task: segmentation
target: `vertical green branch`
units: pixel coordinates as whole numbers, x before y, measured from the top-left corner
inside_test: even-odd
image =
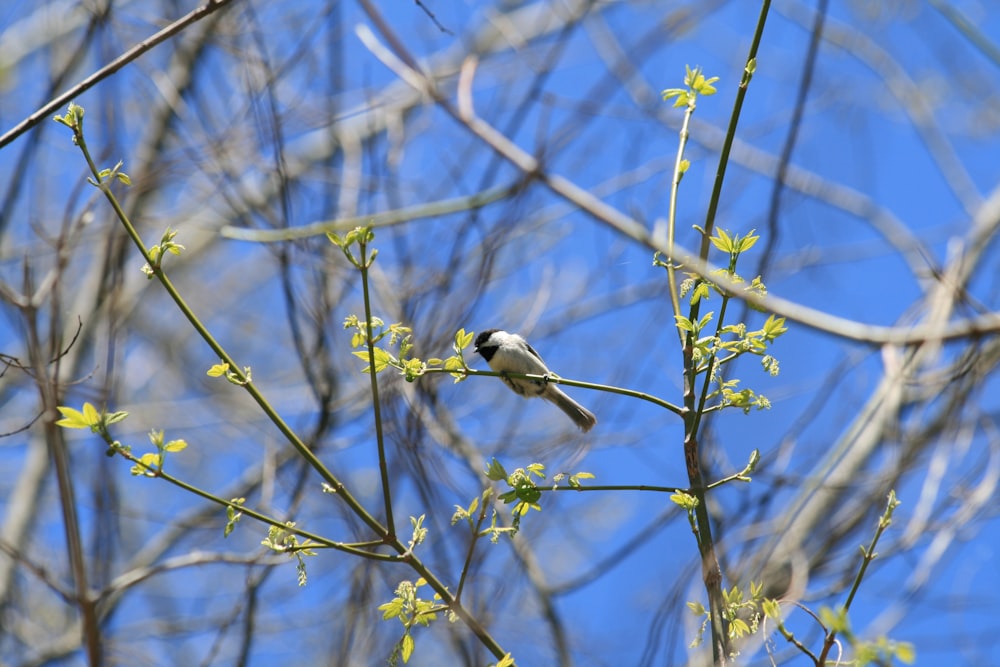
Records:
[[[703,260],[707,259],[708,251],[708,239],[712,234],[721,194],[722,188],[730,154],[743,104],[751,80],[756,71],[757,63],[756,58],[770,6],[770,0],[762,0],[759,16],[740,83],[738,87],[729,123],[721,151],[715,180],[710,198],[704,228],[706,237],[703,237],[699,255]]]
[[[713,657],[714,665],[725,665],[732,650],[724,618],[725,602],[722,585],[722,573],[715,550],[706,500],[707,487],[700,466],[699,434],[719,361],[717,357],[729,295],[723,295],[723,302],[706,360],[702,358],[706,343],[699,338],[702,327],[710,317],[700,318],[700,291],[707,291],[704,279],[695,278],[695,292],[686,318],[681,315],[673,252],[676,222],[677,195],[680,181],[688,166],[682,155],[687,142],[690,117],[695,108],[698,94],[711,94],[716,91],[712,85],[717,79],[705,79],[699,69],[686,68],[685,89],[669,89],[663,92],[664,99],[675,98],[674,107],[686,106],[671,189],[668,225],[668,254],[665,264],[657,258],[653,262],[666,267],[672,306],[682,345],[683,378],[684,456],[691,490],[694,496],[695,532],[701,560],[703,581],[708,595]],[[729,156],[748,86],[756,68],[756,57],[770,5],[769,0],[764,0],[730,119],[703,228],[699,257],[706,262],[712,242],[714,224]],[[737,251],[730,254],[729,272],[734,273]],[[721,407],[726,406],[725,386],[720,383]],[[698,374],[705,373],[704,383],[698,393]]]
[[[694,332],[687,332],[683,349],[684,371],[683,402],[685,410],[684,421],[685,430],[683,444],[686,467],[691,490],[697,501],[695,508],[696,528],[696,538],[701,560],[702,576],[709,602],[713,661],[717,665],[725,665],[730,652],[726,629],[723,624],[722,572],[715,551],[706,499],[706,485],[701,470],[699,457],[698,432],[700,417],[697,410],[695,389],[698,372],[693,358],[694,344]]]
[[[686,107],[679,135],[679,141],[675,162],[668,207],[667,254],[666,265],[672,309],[675,316],[680,315],[679,292],[675,273],[676,267],[673,251],[676,233],[676,213],[680,182],[691,164],[683,155],[689,138],[689,124],[697,105],[698,95],[713,95],[716,91],[713,85],[719,77],[706,79],[699,68],[686,67],[685,88],[669,89],[662,92],[663,100],[674,99],[674,108]]]
[[[391,497],[391,489],[385,448],[377,374],[382,367],[381,360],[376,360],[376,322],[372,314],[369,279],[369,271],[378,253],[377,249],[373,249],[369,252],[368,246],[374,239],[374,232],[370,226],[355,228],[343,238],[331,233],[326,234],[330,241],[341,248],[348,260],[360,271],[365,315],[364,329],[365,345],[367,349],[368,371],[370,379],[379,466],[388,534],[387,539],[395,539],[395,527]],[[359,257],[355,257],[351,247],[356,244],[358,248]]]
[[[877,556],[875,549],[884,532],[891,526],[893,513],[900,503],[897,499],[894,490],[889,491],[886,508],[879,518],[875,533],[867,547],[861,546],[862,561],[843,606],[835,612],[827,609],[821,609],[821,616],[826,622],[828,629],[818,663],[825,665],[829,655],[837,640],[838,633],[847,635],[849,639],[854,639],[847,620],[850,608],[870,564]],[[905,647],[893,646],[897,650]]]
[[[713,654],[714,664],[724,664],[728,653],[722,619],[721,571],[715,554],[705,496],[705,482],[700,467],[697,437],[701,417],[696,386],[700,363],[695,358],[695,348],[699,327],[693,326],[698,320],[698,305],[701,299],[693,299],[686,321],[692,325],[688,328],[678,327],[683,357],[683,403],[684,433],[683,446],[689,483],[694,495],[694,528],[702,566],[702,576],[709,600]],[[679,184],[690,163],[682,156],[687,143],[689,123],[695,109],[698,96],[715,94],[716,90],[713,85],[719,78],[706,79],[700,69],[686,67],[685,88],[668,89],[662,92],[664,100],[674,99],[674,107],[686,107],[671,188],[668,219],[668,254],[665,265],[675,320],[681,321],[680,294],[676,279],[673,252],[676,224],[676,212]]]

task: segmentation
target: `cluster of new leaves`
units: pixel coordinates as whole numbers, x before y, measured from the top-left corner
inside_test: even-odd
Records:
[[[729,637],[734,640],[756,633],[763,615],[762,606],[764,600],[763,595],[763,584],[750,582],[750,593],[749,598],[737,584],[730,589],[723,589],[723,614],[726,619]],[[701,630],[690,645],[694,647],[700,645],[705,631],[710,620],[709,612],[700,602],[688,602],[687,604],[692,613],[703,618]]]
[[[177,231],[173,230],[168,227],[162,236],[159,243],[151,247],[148,252],[150,260],[152,264],[147,263],[142,268],[142,272],[146,275],[148,279],[152,279],[155,275],[155,271],[161,268],[163,256],[168,253],[179,256],[184,249],[184,246],[172,240],[177,236]]]
[[[374,239],[374,231],[369,227],[356,227],[343,236],[333,233],[327,233],[327,237],[333,244],[341,249],[350,263],[360,270],[367,270],[373,263],[379,251],[375,248],[368,254],[367,247]],[[355,250],[360,254],[355,256]]]
[[[379,373],[389,367],[397,369],[408,382],[412,382],[431,370],[442,370],[451,374],[457,383],[468,377],[464,371],[468,368],[461,351],[471,344],[474,334],[461,329],[456,332],[453,347],[455,354],[445,359],[431,358],[424,360],[409,356],[413,346],[411,329],[399,323],[393,323],[386,326],[383,320],[377,317],[371,317],[371,332],[366,322],[355,315],[350,315],[344,319],[344,329],[353,329],[351,344],[355,350],[353,354],[364,361],[369,362],[368,346],[371,345],[374,362],[374,372]],[[371,370],[371,366],[367,366],[361,371],[368,374]],[[388,336],[387,345],[378,346]],[[398,353],[392,352],[398,345]]]
[[[413,346],[412,329],[400,323],[386,324],[380,317],[371,316],[363,319],[354,314],[344,319],[344,329],[353,330],[351,342],[354,355],[369,363],[362,371],[379,373],[390,367],[397,369],[408,382],[412,382],[430,370],[447,371],[459,382],[467,377],[464,371],[468,368],[461,351],[471,344],[474,334],[460,329],[456,334],[453,346],[455,354],[445,359],[434,358],[423,360],[410,356]],[[329,240],[343,251],[348,260],[364,274],[377,255],[377,248],[368,253],[368,244],[374,240],[374,233],[370,227],[358,227],[343,237],[335,234],[327,234]],[[383,346],[379,345],[387,336],[389,341]]]
[[[82,411],[63,406],[57,408],[64,417],[55,423],[64,428],[79,429],[88,428],[94,433],[100,435],[109,447],[107,454],[110,456],[120,452],[135,464],[131,469],[131,474],[155,477],[162,473],[167,454],[184,450],[187,446],[186,440],[178,439],[166,441],[162,430],[152,430],[149,434],[149,438],[156,451],[145,453],[137,457],[131,454],[131,447],[112,438],[109,429],[111,425],[123,421],[128,415],[126,411],[106,412],[99,412],[90,402],[85,402]]]
[[[494,458],[485,472],[488,479],[495,481],[505,481],[511,489],[503,493],[498,497],[506,504],[513,504],[512,513],[516,522],[531,509],[542,511],[538,502],[542,493],[536,483],[535,479],[541,480],[545,478],[544,467],[541,463],[533,463],[524,468],[517,468],[509,475],[502,465]]]
[[[229,363],[223,361],[210,367],[206,374],[210,377],[225,377],[230,383],[238,386],[242,386],[252,381],[252,376],[251,367],[248,366],[244,367],[242,377],[231,368]]]
[[[230,500],[230,504],[226,507],[227,521],[224,531],[224,537],[228,537],[233,531],[236,525],[243,516],[243,512],[236,509],[238,506],[242,506],[246,501],[246,497],[237,497]]]
[[[513,504],[512,513],[513,518],[512,533],[517,531],[521,518],[531,510],[541,511],[540,500],[543,489],[538,486],[538,481],[545,479],[544,465],[537,463],[530,464],[525,468],[517,468],[509,475],[501,463],[494,458],[485,472],[488,479],[497,482],[505,482],[510,489],[500,494],[498,498],[506,504]],[[593,474],[586,472],[579,472],[568,476],[561,473],[555,476],[551,488],[555,488],[563,478],[567,478],[568,486],[575,489],[581,488],[581,480],[594,478]]]
[[[468,507],[456,505],[451,521],[452,526],[465,521],[475,539],[481,536],[489,536],[492,543],[497,544],[501,535],[506,534],[514,535],[517,531],[513,526],[504,526],[499,523],[499,516],[495,509],[490,508],[489,505],[494,493],[493,488],[487,488],[480,497],[473,498]],[[490,524],[483,529],[482,525],[488,512],[491,518]]]
[[[395,591],[395,597],[390,601],[379,606],[378,610],[382,612],[384,621],[397,617],[403,626],[404,634],[395,647],[389,659],[389,665],[396,665],[400,656],[405,664],[409,660],[416,645],[410,630],[416,625],[427,626],[437,618],[437,614],[445,609],[440,602],[440,597],[435,593],[433,601],[419,597],[419,589],[428,583],[421,577],[414,582],[406,580],[400,582]]]
[[[676,326],[686,334],[690,334],[692,361],[697,374],[708,373],[716,388],[705,397],[715,403],[705,406],[708,411],[731,407],[737,407],[747,412],[752,408],[764,409],[770,407],[768,399],[749,388],[739,389],[737,379],[726,380],[721,373],[722,367],[746,353],[760,357],[762,366],[773,377],[779,373],[779,362],[767,352],[767,347],[788,330],[784,318],[771,315],[759,329],[750,330],[745,323],[724,324],[721,319],[715,323],[716,314],[713,310],[696,318],[675,314]],[[718,229],[710,239],[714,247],[727,255],[728,268],[718,270],[715,274],[726,277],[728,283],[747,284],[736,272],[736,265],[740,255],[754,246],[759,238],[753,231],[743,236]],[[713,292],[722,297],[722,313],[732,296],[726,289],[695,274],[690,274],[680,285],[681,296],[688,298],[693,313],[696,306],[711,299]],[[758,275],[743,290],[759,296],[766,296],[766,288]],[[655,256],[653,264],[666,267],[666,262],[659,256]]]
[[[686,107],[686,118],[690,118],[696,107],[696,103],[699,96],[707,96],[714,95],[717,91],[713,84],[718,81],[719,77],[706,78],[699,66],[693,69],[686,65],[685,88],[672,88],[666,89],[661,93],[664,100],[674,99],[674,108]],[[678,182],[690,167],[690,161],[686,159],[681,159],[677,166],[679,172],[677,176]]]
[[[284,528],[272,525],[269,529],[268,534],[261,544],[274,551],[287,554],[297,560],[296,566],[298,585],[305,586],[307,582],[307,576],[304,556],[315,556],[316,552],[312,549],[317,545],[307,538],[300,544],[298,536],[290,530],[295,527],[295,522],[287,521]]]
[[[178,452],[184,450],[187,446],[186,440],[176,439],[164,442],[164,431],[155,429],[150,432],[149,437],[156,450],[155,452],[148,452],[139,456],[139,462],[129,470],[133,476],[144,475],[150,477],[155,477],[162,472],[167,452]]]
[[[673,108],[688,106],[694,106],[699,95],[709,96],[715,94],[717,91],[713,84],[719,81],[719,77],[706,78],[700,67],[692,68],[686,64],[685,88],[667,88],[661,94],[664,101],[674,99]]]
[[[109,426],[122,421],[129,415],[124,411],[118,411],[110,413],[100,412],[89,402],[85,402],[81,411],[72,408],[61,406],[56,407],[64,417],[56,421],[56,425],[65,428],[79,429],[88,428],[94,433],[99,435],[107,441],[116,442],[111,439],[109,432]]]

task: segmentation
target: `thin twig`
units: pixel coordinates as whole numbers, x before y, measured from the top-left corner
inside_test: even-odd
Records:
[[[233,0],[210,0],[204,4],[133,47],[114,60],[62,94],[54,98],[30,115],[20,123],[0,137],[0,148],[4,147],[92,87],[101,81],[120,70],[156,46],[174,36],[196,22],[229,4]]]

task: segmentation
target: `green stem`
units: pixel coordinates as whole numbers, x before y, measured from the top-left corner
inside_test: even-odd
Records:
[[[712,382],[712,377],[721,370],[721,361],[718,368],[713,374],[713,367],[717,362],[717,346],[714,345],[707,364],[694,424],[695,432],[700,428],[701,419],[706,413],[706,404]],[[731,297],[729,293],[722,293],[720,309],[717,319],[715,335],[717,339],[721,339],[721,335],[724,325],[727,307]],[[731,255],[729,270],[731,276],[735,273],[736,257]]]
[[[727,665],[730,646],[723,618],[722,573],[715,552],[706,500],[700,468],[700,454],[698,445],[701,417],[697,410],[694,389],[697,375],[692,356],[694,337],[690,331],[685,338],[683,353],[684,369],[684,406],[686,410],[684,449],[690,483],[699,501],[695,511],[698,523],[698,544],[702,560],[702,572],[709,603],[712,638],[713,661],[715,665]],[[756,58],[770,6],[770,0],[763,0],[755,31],[725,137],[704,225],[699,257],[703,262],[707,262],[713,230],[728,161],[749,83],[755,68]],[[700,302],[692,305],[689,319],[693,322],[698,321]]]
[[[842,614],[845,618],[859,589],[868,567],[876,556],[875,548],[881,537],[891,524],[891,515],[898,504],[894,491],[890,491],[887,508],[880,518],[878,526],[868,547],[864,550],[861,565],[850,590],[847,598],[842,607]],[[826,659],[836,640],[837,632],[835,628],[827,633],[818,664],[825,664]]]
[[[723,145],[721,150],[718,168],[708,208],[700,252],[701,259],[707,259],[709,240],[711,236],[721,196],[721,192],[732,146],[734,140],[739,119],[750,81],[753,75],[751,68],[755,66],[758,51],[770,6],[770,0],[763,0],[755,31],[747,58],[744,72],[737,93]]]
[[[391,490],[384,439],[378,383],[375,359],[375,342],[373,338],[373,326],[368,274],[368,270],[373,259],[368,256],[366,239],[362,237],[359,242],[359,248],[361,256],[358,266],[361,274],[366,326],[366,341],[368,352],[369,372],[372,396],[377,448],[383,498],[383,503],[388,531],[386,536],[387,540],[392,539],[396,536],[391,497]]]
[[[667,267],[668,286],[673,314],[678,317],[681,313],[679,298],[679,291],[676,280],[673,252],[675,238],[677,202],[680,182],[683,176],[682,168],[683,156],[689,136],[689,124],[696,107],[696,97],[692,95],[684,116],[679,134],[679,141],[671,187],[668,212]],[[678,329],[679,342],[683,345],[684,334]]]
[[[479,514],[476,523],[471,532],[471,540],[467,552],[465,561],[462,568],[458,585],[455,594],[455,601],[460,602],[466,580],[471,567],[475,547],[481,535],[481,528],[486,518],[489,509],[492,503],[487,501],[485,498],[481,498],[481,505]]]
[[[538,491],[573,491],[577,492],[598,491],[643,491],[665,493],[677,493],[679,492],[690,493],[690,489],[678,487],[674,487],[650,485],[582,485],[580,486],[538,486]]]
[[[540,381],[563,385],[588,389],[627,396],[652,403],[682,417],[684,412],[682,408],[653,395],[638,391],[614,386],[568,379],[550,375],[549,376],[508,372],[501,373],[468,368],[460,369],[428,368],[423,370],[423,374],[445,373],[449,374],[460,373],[468,377],[472,376],[509,377]]]
[[[277,527],[316,543],[308,546],[322,546],[369,559],[394,562],[402,561],[399,555],[381,554],[359,548],[361,546],[379,546],[385,543],[381,540],[366,544],[348,544],[337,542],[294,526],[290,526],[285,522],[258,512],[241,504],[215,495],[169,474],[156,467],[145,463],[139,458],[114,443],[110,437],[104,438],[116,453],[132,463],[142,467],[148,471],[148,476],[161,479],[192,494],[224,507],[231,508],[235,511],[257,520],[265,524]]]

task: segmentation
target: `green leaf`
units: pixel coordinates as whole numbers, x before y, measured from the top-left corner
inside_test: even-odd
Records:
[[[374,348],[375,366],[375,372],[378,373],[385,369],[394,358],[393,356],[381,348]]]
[[[692,322],[687,318],[681,315],[675,315],[676,326],[683,331],[694,332],[695,328]]]
[[[226,507],[227,523],[224,530],[224,537],[228,537],[232,533],[235,528],[236,524],[242,517],[242,512],[238,511],[231,505]],[[242,505],[246,499],[242,497],[232,498],[230,502],[236,505]]]
[[[117,411],[109,414],[105,414],[104,418],[104,422],[105,426],[109,426],[124,420],[124,419],[128,417],[128,412],[124,411]]]
[[[464,329],[457,330],[455,338],[455,343],[459,350],[464,349],[472,343],[475,332],[470,331],[467,334]]]
[[[188,446],[186,442],[182,439],[178,439],[170,441],[163,446],[164,451],[173,452],[177,452],[182,451]]]
[[[444,364],[444,368],[450,371],[455,383],[463,381],[468,377],[464,371],[467,367],[462,358],[453,356],[445,360]]]
[[[516,504],[512,510],[512,514],[520,516],[524,516],[531,508],[532,505],[530,503],[521,501]],[[539,508],[536,504],[535,508],[540,510],[540,506]]]
[[[686,91],[681,88],[669,88],[662,91],[661,94],[664,101],[674,98],[679,96],[686,95]]]
[[[734,249],[732,238],[730,236],[725,230],[720,228],[716,229],[716,235],[710,238],[710,240],[715,247],[724,253],[731,254]]]
[[[156,453],[150,452],[142,455],[139,459],[140,464],[133,466],[130,470],[131,474],[135,476],[146,475],[144,476],[156,477],[156,471],[160,463],[160,456]]]
[[[896,642],[894,649],[894,654],[897,659],[906,664],[914,664],[916,657],[915,647],[910,642]]]
[[[57,420],[56,425],[66,428],[90,428],[92,424],[88,420],[84,413],[69,407],[61,406],[57,406],[57,410],[63,415],[63,419]]]
[[[208,370],[206,374],[211,377],[219,377],[225,375],[229,369],[229,363],[219,363],[221,364],[216,364],[211,367]]]
[[[400,652],[404,663],[408,662],[414,650],[414,641],[410,633],[405,633],[401,640]]]
[[[681,507],[688,510],[692,510],[698,506],[698,498],[688,493],[678,492],[671,495],[670,500]]]
[[[403,600],[398,597],[387,603],[380,605],[377,609],[383,612],[383,620],[399,617],[403,609]]]
[[[736,618],[731,621],[729,631],[730,637],[737,638],[743,637],[750,634],[750,629],[746,622],[739,618]]]
[[[685,68],[685,85],[690,87],[694,82],[697,75],[700,70],[701,69],[697,67],[693,69],[688,65],[686,63]]]
[[[754,234],[755,230],[751,230],[746,236],[741,239],[738,245],[738,252],[742,253],[752,248],[760,238],[760,236]]]
[[[89,425],[93,426],[99,424],[101,420],[100,415],[94,406],[90,402],[85,402],[83,408],[83,415]]]
[[[705,614],[706,610],[702,603],[695,601],[690,601],[686,603],[690,610],[697,616],[701,616]]]
[[[703,75],[699,75],[698,79],[693,87],[700,95],[709,96],[714,94],[718,91],[712,84],[716,83],[719,79],[719,77],[713,77],[706,79]]]
[[[541,491],[536,487],[524,486],[517,489],[517,497],[522,501],[532,506],[536,509],[540,511],[541,509],[538,503],[541,497]]]
[[[484,472],[487,478],[493,481],[501,481],[506,479],[508,475],[504,468],[496,458],[492,458],[488,467]]]
[[[707,299],[711,297],[710,284],[705,282],[698,282],[692,294],[690,303],[694,305],[698,303],[703,299]]]
[[[772,314],[764,324],[762,329],[765,335],[768,340],[773,340],[788,331],[787,327],[784,326],[786,321],[784,317],[777,317]]]

